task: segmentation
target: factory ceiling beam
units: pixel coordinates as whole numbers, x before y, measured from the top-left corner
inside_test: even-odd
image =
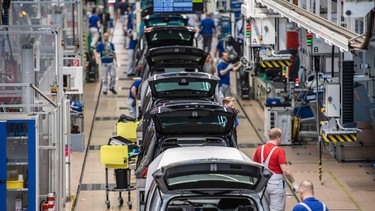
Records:
[[[257,0],[257,2],[265,6],[269,9],[279,14],[283,17],[288,18],[289,21],[294,22],[299,26],[297,27],[302,27],[313,33],[318,37],[324,39],[327,44],[334,45],[340,48],[340,51],[351,51],[362,50],[362,44],[365,40],[365,36],[362,36],[347,29],[343,27],[337,25],[323,18],[305,10],[285,0]]]

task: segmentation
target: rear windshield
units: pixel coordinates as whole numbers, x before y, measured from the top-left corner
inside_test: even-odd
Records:
[[[195,91],[198,93],[204,92],[208,92],[210,91],[212,86],[211,85],[209,82],[186,82],[180,81],[182,82],[166,82],[160,83],[155,85],[156,90],[158,93],[165,92],[174,91],[178,92],[185,91]]]
[[[174,41],[191,42],[191,46],[193,43],[193,39],[194,33],[190,32],[191,31],[172,30],[155,30],[157,31],[152,31],[146,34],[149,38],[149,41],[153,42],[158,41],[163,41],[165,42]]]
[[[211,133],[222,134],[226,132],[227,124],[229,120],[227,116],[215,114],[212,114],[208,111],[188,111],[184,112],[173,112],[173,114],[165,116],[159,116],[160,124],[161,122],[161,127],[163,131],[170,134],[173,133]],[[183,130],[180,129],[183,128]]]
[[[173,26],[171,25],[178,26],[185,26],[185,21],[180,19],[162,19],[164,20],[158,19],[154,19],[156,20],[149,20],[148,23],[147,27],[158,26]]]

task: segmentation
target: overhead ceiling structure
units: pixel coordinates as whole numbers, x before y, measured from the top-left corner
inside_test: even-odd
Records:
[[[360,35],[349,30],[345,28],[335,24],[325,19],[297,6],[290,2],[285,0],[257,0],[257,2],[265,6],[270,10],[272,10],[277,13],[284,17],[288,18],[289,21],[294,22],[299,26],[297,27],[302,27],[315,34],[319,39],[319,37],[325,40],[326,43],[337,46],[342,52],[355,51],[361,50],[367,47],[366,44],[366,35]]]

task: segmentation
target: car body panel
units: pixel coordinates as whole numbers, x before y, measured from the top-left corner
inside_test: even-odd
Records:
[[[144,29],[144,34],[147,44],[149,48],[150,49],[154,47],[157,47],[169,45],[181,45],[192,46],[194,45],[196,29],[192,27],[186,26],[163,26],[159,27],[151,27]]]
[[[161,154],[150,164],[145,186],[146,200],[146,206],[152,210],[166,210],[170,206],[178,206],[182,204],[172,205],[169,203],[174,200],[183,199],[207,201],[213,200],[224,199],[228,201],[236,200],[240,198],[243,200],[247,199],[252,202],[254,210],[268,210],[268,203],[265,198],[261,199],[262,192],[272,174],[272,172],[262,165],[254,162],[242,152],[239,149],[210,146],[204,147],[194,147],[176,148],[170,149]],[[205,172],[212,172],[212,178],[215,178],[215,174],[224,173],[227,175],[232,172],[234,176],[236,173],[244,175],[249,174],[259,178],[256,186],[245,188],[241,185],[233,187],[228,183],[217,180],[205,183],[200,183],[194,187],[190,185],[195,183],[196,177],[187,177],[190,175],[199,174]],[[173,179],[174,176],[183,178],[187,176],[185,179],[191,183],[185,183],[181,181],[177,181],[176,189],[169,189],[167,184],[169,179]],[[150,206],[151,202],[156,202],[157,206]],[[235,210],[234,208],[227,210]]]
[[[170,194],[189,191],[200,190],[214,190],[218,189],[223,190],[241,190],[245,192],[254,192],[252,193],[260,192],[265,186],[268,180],[272,174],[269,170],[265,171],[268,175],[263,175],[264,166],[253,164],[249,162],[237,161],[233,162],[233,159],[219,159],[215,157],[207,159],[195,159],[185,162],[174,163],[163,167],[157,170],[153,175],[154,178],[157,183],[160,190],[165,194]]]
[[[202,49],[190,46],[182,46],[176,45],[174,46],[166,46],[154,48],[150,49],[146,54],[146,58],[149,65],[149,67],[152,72],[157,69],[164,68],[162,69],[171,68],[181,68],[180,71],[177,70],[172,72],[174,72],[188,71],[187,68],[195,72],[198,68],[198,72],[202,72],[203,66],[208,55],[209,54]],[[168,72],[164,71],[162,72]]]
[[[187,100],[184,102],[170,103],[162,105],[158,105],[151,109],[150,113],[152,117],[156,131],[159,136],[186,135],[200,135],[204,136],[225,135],[230,133],[234,126],[234,122],[237,114],[236,110],[231,108],[227,108],[215,102],[207,102],[203,101],[193,102]]]

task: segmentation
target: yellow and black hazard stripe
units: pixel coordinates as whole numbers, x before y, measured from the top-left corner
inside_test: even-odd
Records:
[[[288,60],[274,60],[272,61],[261,61],[260,63],[262,68],[277,68],[286,67],[291,65],[291,62]]]
[[[349,134],[328,134],[322,133],[322,137],[325,141],[326,142],[356,142],[357,140],[356,135],[355,133]]]

